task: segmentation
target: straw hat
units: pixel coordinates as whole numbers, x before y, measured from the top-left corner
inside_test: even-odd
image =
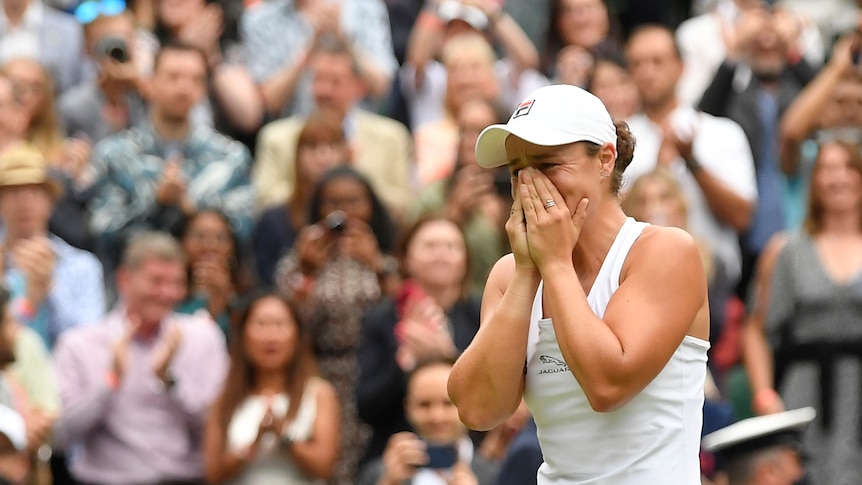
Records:
[[[45,185],[55,200],[63,194],[63,188],[60,182],[51,176],[48,162],[42,153],[29,144],[21,143],[7,149],[0,154],[0,188],[5,187],[29,185]]]

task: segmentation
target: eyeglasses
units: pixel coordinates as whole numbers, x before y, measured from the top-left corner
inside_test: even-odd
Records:
[[[100,16],[113,16],[118,15],[125,11],[126,7],[126,0],[87,0],[78,5],[74,11],[74,15],[79,22],[83,25],[90,24]]]

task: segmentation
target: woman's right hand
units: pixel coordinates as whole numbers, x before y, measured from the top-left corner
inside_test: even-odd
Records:
[[[505,226],[514,258],[515,262],[516,270],[521,270],[538,271],[531,257],[527,237],[527,233],[526,222],[520,194],[515,199],[512,208],[510,216]]]
[[[326,261],[330,253],[331,242],[325,230],[319,224],[314,224],[305,227],[301,230],[297,238],[296,245],[296,249],[302,273],[308,275],[314,274]]]

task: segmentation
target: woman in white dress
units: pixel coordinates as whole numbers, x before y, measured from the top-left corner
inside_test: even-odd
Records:
[[[251,300],[234,333],[231,368],[223,391],[211,410],[205,432],[205,471],[208,482],[250,485],[279,483],[285,485],[306,485],[323,483],[332,476],[340,445],[340,410],[333,386],[316,375],[308,340],[302,333],[294,312],[286,301],[274,294],[263,294]]]
[[[515,201],[506,227],[513,253],[502,258],[492,270],[484,293],[480,331],[452,369],[448,389],[463,421],[472,429],[487,430],[498,426],[516,410],[523,396],[535,419],[544,459],[538,473],[539,485],[700,485],[699,448],[709,327],[706,278],[697,243],[683,230],[640,223],[622,213],[618,195],[623,173],[632,158],[635,140],[625,123],[614,123],[600,99],[572,85],[555,85],[537,89],[517,107],[507,124],[487,127],[477,140],[477,162],[486,167],[509,165]]]

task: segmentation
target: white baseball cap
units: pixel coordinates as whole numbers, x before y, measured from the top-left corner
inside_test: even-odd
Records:
[[[5,405],[0,404],[0,434],[5,435],[18,451],[24,451],[26,448],[26,427],[23,417],[15,410]]]
[[[702,441],[703,448],[708,451],[720,454],[726,459],[774,446],[798,444],[802,430],[816,417],[816,410],[812,407],[804,407],[788,411],[745,419],[713,432],[705,436]]]
[[[514,135],[536,145],[549,146],[559,146],[581,141],[588,141],[601,145],[609,142],[616,145],[616,130],[612,119],[605,106],[597,97],[585,90],[572,85],[558,84],[539,88],[526,97],[517,107],[506,124],[492,125],[484,129],[478,138],[475,151],[478,163],[481,167],[491,168],[508,164],[504,142],[510,134]]]

